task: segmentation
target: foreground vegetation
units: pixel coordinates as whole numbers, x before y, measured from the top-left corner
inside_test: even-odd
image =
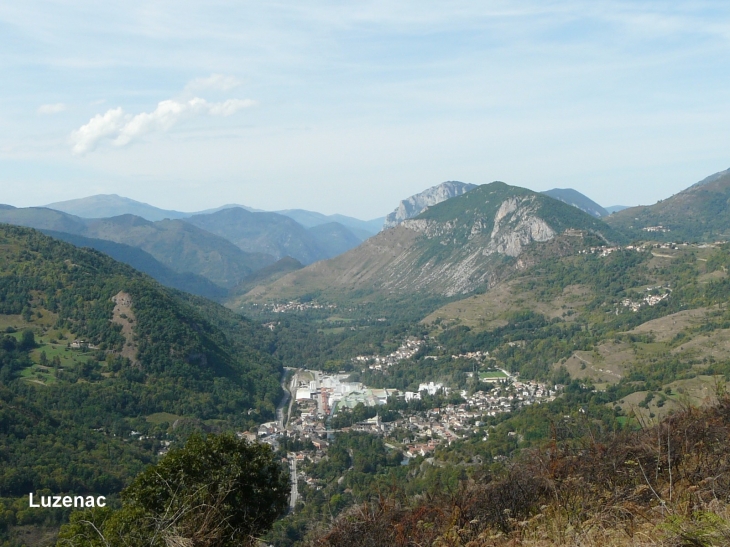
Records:
[[[370,547],[400,547],[426,545],[458,547],[539,546],[630,546],[649,545],[717,547],[730,543],[730,397],[721,393],[716,405],[702,409],[688,408],[651,427],[599,435],[593,433],[564,443],[554,439],[508,463],[484,467],[450,491],[412,496],[389,492],[350,509],[327,526],[312,533],[306,544],[311,547],[365,546]]]
[[[122,508],[97,508],[74,513],[69,524],[62,528],[57,545],[61,547],[158,547],[194,545],[204,547],[241,547],[257,545],[257,538],[286,510],[289,485],[288,472],[274,458],[270,446],[258,444],[249,444],[230,435],[201,437],[194,434],[183,447],[170,452],[157,464],[146,469],[121,494]]]

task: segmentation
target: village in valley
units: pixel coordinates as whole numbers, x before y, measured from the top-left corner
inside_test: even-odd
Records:
[[[298,501],[297,484],[303,482],[316,489],[321,488],[316,477],[307,476],[307,463],[316,463],[327,457],[327,451],[335,435],[341,432],[357,431],[382,437],[387,449],[401,452],[403,466],[415,459],[429,457],[439,446],[476,435],[486,439],[490,433],[483,422],[489,417],[525,406],[553,400],[559,388],[534,381],[524,381],[504,370],[485,365],[488,352],[470,352],[462,355],[452,355],[451,359],[473,359],[480,370],[468,375],[478,375],[479,389],[456,391],[433,381],[420,383],[416,391],[369,387],[358,381],[351,381],[351,372],[327,373],[315,370],[289,369],[282,385],[288,395],[277,410],[277,420],[260,425],[257,431],[243,434],[252,441],[256,440],[270,444],[276,449],[283,445],[305,447],[299,450],[287,451],[286,457],[292,476],[291,508],[295,507]],[[426,341],[408,337],[397,350],[386,356],[355,356],[351,362],[364,370],[379,371],[414,356],[423,346]],[[428,396],[440,396],[441,406],[402,404],[421,400]],[[356,409],[370,417],[343,425],[338,423],[338,417],[356,415]],[[398,412],[388,411],[389,407],[399,402]],[[436,356],[423,356],[427,360]]]

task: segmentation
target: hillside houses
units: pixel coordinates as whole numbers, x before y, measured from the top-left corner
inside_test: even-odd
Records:
[[[374,356],[358,355],[352,359],[355,363],[364,364],[368,364],[368,368],[372,370],[380,370],[392,366],[400,361],[414,357],[419,350],[424,346],[425,341],[414,338],[407,338],[397,350],[385,356]]]

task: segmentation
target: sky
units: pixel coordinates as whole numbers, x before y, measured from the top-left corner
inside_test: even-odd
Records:
[[[466,1],[264,1],[29,1],[0,3],[0,203],[29,206],[111,192],[168,209],[195,211],[233,202],[265,210],[298,208],[370,219],[390,213],[402,199],[447,180],[482,184],[498,180],[536,190],[572,187],[604,206],[653,204],[730,165],[730,3],[717,1]]]

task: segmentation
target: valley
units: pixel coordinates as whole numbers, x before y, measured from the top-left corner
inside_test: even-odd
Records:
[[[562,386],[550,386],[534,381],[522,382],[505,371],[488,369],[475,372],[484,386],[469,394],[465,390],[455,392],[439,383],[420,383],[415,391],[400,391],[396,389],[372,389],[358,382],[350,382],[347,373],[330,375],[304,369],[293,371],[287,388],[293,403],[278,421],[261,424],[255,435],[245,434],[278,448],[282,445],[305,448],[287,452],[287,459],[299,462],[301,470],[295,480],[304,480],[303,491],[313,488],[319,490],[327,485],[316,471],[316,464],[328,458],[328,445],[337,434],[352,432],[367,433],[384,439],[386,449],[402,456],[401,465],[407,465],[410,459],[430,455],[439,447],[459,440],[481,435],[485,441],[490,433],[481,429],[483,420],[530,405],[554,400]]]
[[[652,232],[624,230],[617,221],[542,194],[497,182],[457,192],[336,256],[288,253],[322,251],[307,228],[269,213],[265,224],[256,224],[259,213],[233,207],[186,218],[152,221],[129,215],[93,220],[40,210],[8,209],[4,221],[40,223],[44,229],[75,227],[72,234],[0,224],[0,434],[7,449],[1,449],[0,496],[3,541],[14,541],[25,525],[51,535],[71,514],[24,513],[23,492],[57,488],[107,495],[111,502],[140,470],[182,444],[192,433],[230,432],[251,441],[268,443],[293,480],[289,509],[264,539],[278,547],[305,545],[329,526],[376,499],[416,500],[473,485],[487,475],[504,478],[520,456],[556,443],[568,451],[592,440],[651,429],[690,409],[721,404],[730,369],[730,245],[713,237],[668,241]],[[182,274],[199,289],[214,283],[218,302],[168,286],[106,255],[106,250],[155,269],[159,277],[180,283]],[[299,236],[278,238],[283,226]],[[724,174],[707,184],[725,182]]]

